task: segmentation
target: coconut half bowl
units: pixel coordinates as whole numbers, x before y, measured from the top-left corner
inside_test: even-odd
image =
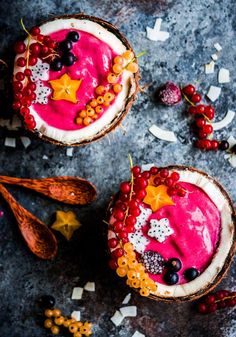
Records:
[[[212,259],[208,266],[202,271],[198,277],[191,281],[181,284],[169,285],[156,282],[157,288],[156,292],[151,292],[148,298],[158,301],[173,302],[183,302],[196,300],[214,289],[221,281],[227,272],[233,259],[236,249],[236,219],[233,204],[229,196],[220,183],[204,172],[192,167],[175,165],[166,167],[170,172],[173,171],[178,172],[180,176],[180,182],[186,182],[197,186],[204,191],[219,210],[221,222],[221,226],[219,236]],[[117,193],[108,207],[108,214],[109,222],[112,217],[112,212],[115,202],[119,198]],[[114,238],[114,232],[111,225],[108,225],[108,239]],[[109,253],[113,250],[109,248]]]
[[[29,130],[43,140],[57,145],[66,146],[77,146],[89,144],[102,138],[119,126],[133,104],[139,89],[139,83],[140,74],[138,70],[136,73],[130,75],[128,79],[126,77],[125,94],[122,102],[110,121],[101,128],[97,127],[97,132],[93,132],[93,135],[81,137],[78,139],[72,137],[70,141],[64,140],[62,136],[59,140],[47,134],[48,125],[45,123],[41,123],[39,128],[36,117],[36,126],[34,130]],[[123,34],[114,26],[110,23],[97,17],[86,15],[82,13],[77,14],[58,16],[44,22],[39,26],[43,35],[50,34],[61,29],[79,29],[80,26],[83,32],[89,32],[99,30],[99,35],[112,49],[112,47],[108,42],[115,39],[121,54],[126,50],[130,50],[134,52],[130,44]],[[19,54],[15,58],[14,73],[21,71],[23,70],[16,65],[16,61],[19,56]],[[30,108],[31,112],[34,116],[38,116],[36,112]],[[24,43],[28,43],[26,39]],[[136,56],[135,58],[135,62],[137,62]],[[89,125],[95,124],[97,121]],[[114,40],[113,45],[114,47]]]

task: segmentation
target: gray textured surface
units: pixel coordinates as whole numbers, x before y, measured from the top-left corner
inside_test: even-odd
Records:
[[[92,181],[98,187],[98,200],[89,206],[74,209],[83,225],[70,242],[65,242],[59,234],[59,255],[53,262],[40,261],[28,251],[19,233],[13,217],[6,204],[1,200],[1,208],[5,214],[0,220],[1,231],[0,240],[1,253],[0,260],[0,335],[11,337],[38,337],[48,336],[45,330],[38,324],[36,319],[38,310],[34,300],[41,294],[47,293],[55,295],[59,307],[68,315],[72,310],[81,310],[83,318],[95,322],[94,337],[131,337],[136,329],[143,333],[148,337],[164,337],[171,336],[194,337],[201,336],[230,337],[236,336],[236,317],[234,309],[223,310],[214,315],[202,316],[195,313],[191,304],[163,304],[144,299],[134,294],[131,303],[138,305],[138,318],[124,319],[124,323],[117,329],[109,320],[129,290],[106,266],[105,245],[102,238],[104,212],[110,195],[115,192],[120,181],[128,178],[128,152],[132,155],[134,163],[156,162],[159,166],[176,163],[195,166],[218,178],[226,188],[236,203],[235,171],[224,158],[222,153],[204,153],[194,149],[190,143],[189,118],[185,112],[185,105],[175,108],[162,108],[153,101],[152,96],[155,88],[163,82],[170,80],[183,83],[200,81],[199,89],[205,93],[210,84],[217,84],[217,71],[212,75],[204,75],[202,65],[209,61],[210,55],[214,52],[213,43],[220,42],[224,48],[216,68],[223,65],[231,71],[231,83],[222,86],[222,95],[215,105],[217,110],[217,118],[221,119],[228,108],[235,110],[235,90],[236,82],[235,61],[236,57],[235,40],[236,7],[234,1],[199,0],[194,2],[174,1],[100,1],[23,1],[17,0],[9,4],[1,2],[0,35],[2,58],[10,55],[9,51],[14,40],[22,34],[19,24],[20,17],[24,17],[25,25],[31,26],[52,15],[81,12],[101,17],[114,23],[128,38],[137,52],[146,49],[149,53],[140,60],[142,84],[150,84],[148,90],[140,95],[124,122],[125,134],[122,129],[87,147],[75,149],[73,158],[66,157],[64,148],[56,147],[33,138],[31,146],[26,151],[17,139],[17,149],[3,147],[5,132],[1,130],[0,174],[27,177],[43,177],[57,175],[79,175]],[[43,220],[50,223],[53,212],[60,208],[65,210],[74,208],[58,204],[27,191],[10,188],[20,202]],[[148,127],[154,123],[161,124],[165,128],[172,129],[187,138],[186,144],[177,143],[173,144],[155,140],[148,132]],[[170,39],[164,43],[153,43],[145,38],[145,29],[147,25],[153,26],[156,17],[162,17],[164,21],[162,27],[170,32]],[[89,280],[96,281],[96,293],[84,293],[82,301],[69,300],[74,286],[80,286]],[[235,262],[229,274],[221,284],[221,288],[235,289]],[[231,126],[216,133],[222,138],[235,133],[235,122]],[[43,155],[48,156],[49,160],[42,160]],[[1,107],[1,115],[5,111]]]

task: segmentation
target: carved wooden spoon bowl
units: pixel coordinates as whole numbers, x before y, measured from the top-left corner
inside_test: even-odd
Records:
[[[36,191],[47,196],[48,197],[64,203],[78,205],[78,204],[83,205],[88,203],[94,200],[96,196],[96,190],[95,186],[88,181],[84,179],[77,177],[66,176],[36,179],[27,179],[12,177],[4,176],[0,176],[0,183],[4,183],[8,184],[19,185]]]
[[[40,258],[45,259],[50,259],[54,258],[57,252],[57,241],[55,237],[49,228],[42,222],[18,203],[2,184],[0,184],[0,193],[9,205],[13,212],[17,221],[20,230],[30,250],[36,255]]]

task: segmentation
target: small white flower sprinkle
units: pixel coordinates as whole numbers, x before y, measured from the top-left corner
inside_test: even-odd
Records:
[[[15,148],[16,146],[16,140],[15,138],[7,137],[6,136],[4,144],[5,146]]]
[[[21,136],[23,137],[20,137],[22,143],[24,147],[25,148],[26,148],[31,144],[31,140],[27,137]]]
[[[81,317],[81,312],[79,311],[73,311],[71,314],[71,318],[73,318],[77,321],[80,321]]]
[[[95,283],[93,282],[87,282],[85,286],[84,285],[84,290],[92,292],[96,291],[95,290]]]
[[[114,324],[114,325],[119,326],[122,322],[124,318],[122,314],[121,315],[120,311],[117,310],[115,313],[110,319]]]
[[[218,75],[218,82],[221,83],[229,83],[230,81],[230,74],[228,69],[224,68],[220,68]]]
[[[212,102],[216,101],[219,97],[221,92],[221,88],[219,87],[214,86],[210,86],[210,88],[207,94],[207,96]]]
[[[76,300],[78,300],[82,298],[83,290],[83,288],[79,287],[75,287],[73,290],[72,294],[71,299]]]
[[[215,43],[214,46],[214,47],[217,51],[221,51],[222,49],[221,45],[219,43]]]

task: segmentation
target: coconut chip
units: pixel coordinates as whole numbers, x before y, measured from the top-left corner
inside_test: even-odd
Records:
[[[6,137],[5,140],[4,144],[5,146],[15,148],[16,146],[16,139],[14,138]]]
[[[216,101],[219,97],[221,92],[221,88],[219,87],[214,86],[210,86],[210,88],[207,94],[207,96],[212,102]]]
[[[218,59],[218,54],[215,53],[211,55],[211,57],[213,61],[217,61]]]
[[[72,148],[67,148],[66,151],[66,156],[71,157],[73,157],[73,154],[74,148],[70,147]]]
[[[215,43],[214,46],[217,51],[221,51],[222,49],[221,45],[219,43]]]
[[[121,314],[122,314],[123,317],[136,317],[137,315],[137,307],[135,306],[125,306],[127,307],[123,307],[119,309]]]
[[[162,19],[158,18],[155,23],[154,28],[146,27],[147,37],[149,40],[154,41],[162,41],[162,42],[166,41],[169,37],[169,33],[164,31],[160,31]]]
[[[171,142],[176,142],[177,140],[177,139],[173,131],[164,130],[159,127],[158,126],[154,124],[149,128],[149,132],[153,134],[155,137],[160,139],[163,140]]]
[[[84,285],[84,290],[92,292],[96,291],[95,290],[95,283],[93,282],[87,282],[85,286]]]
[[[21,136],[23,137],[20,137],[22,143],[24,147],[25,148],[26,148],[31,144],[31,140],[27,137]]]
[[[131,293],[130,293],[128,294],[127,294],[122,303],[123,304],[128,304],[131,298]]]
[[[235,112],[231,110],[228,110],[224,118],[220,121],[212,123],[213,130],[216,131],[221,129],[225,127],[231,123],[235,116]]]
[[[220,68],[218,75],[218,82],[221,83],[229,83],[230,81],[230,74],[228,69],[224,68]]]
[[[82,298],[83,291],[84,289],[80,287],[75,287],[73,290],[71,299],[76,300],[78,300]]]
[[[124,318],[120,311],[117,310],[115,313],[110,319],[114,324],[114,325],[119,326],[122,322]]]
[[[74,318],[76,321],[80,321],[81,317],[81,315],[80,311],[73,311],[71,314],[71,318]]]
[[[138,331],[134,331],[136,332],[131,336],[134,337],[144,337],[146,336]]]
[[[208,64],[205,64],[205,74],[210,74],[214,73],[214,69],[215,63],[216,62],[212,61]]]

